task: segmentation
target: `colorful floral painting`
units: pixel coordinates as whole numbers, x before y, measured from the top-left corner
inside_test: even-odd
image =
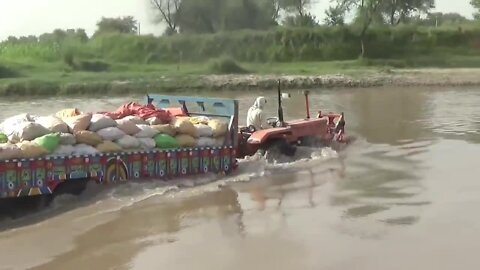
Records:
[[[66,181],[74,181],[80,179],[91,179],[103,184],[148,179],[154,179],[165,180],[190,175],[213,172],[218,173],[227,173],[231,171],[236,158],[231,146],[215,148],[188,149],[178,150],[144,152],[136,153],[105,154],[90,156],[29,160],[0,161],[0,198],[30,196],[53,193],[59,184]]]

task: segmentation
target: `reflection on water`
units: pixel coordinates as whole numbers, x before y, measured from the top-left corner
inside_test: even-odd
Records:
[[[461,139],[472,142],[477,143],[479,142],[480,134],[480,114],[478,114],[478,95],[477,91],[464,91],[460,93],[457,91],[445,91],[440,95],[436,95],[428,100],[428,105],[432,108],[430,117],[420,118],[417,121],[429,128],[434,132],[440,134],[445,138],[454,139]]]
[[[375,144],[394,144],[402,140],[416,140],[424,138],[430,135],[429,132],[420,126],[414,124],[415,120],[424,115],[428,109],[425,103],[428,98],[428,94],[422,91],[416,91],[413,89],[383,89],[384,93],[378,94],[382,89],[368,90],[361,95],[354,95],[348,104],[348,108],[353,113],[351,122],[355,123],[358,132],[369,142]]]
[[[472,240],[480,231],[480,217],[476,208],[480,200],[479,166],[476,161],[480,152],[479,117],[476,108],[480,101],[480,92],[468,89],[448,90],[424,89],[338,89],[312,93],[310,105],[312,116],[318,111],[345,111],[348,131],[359,139],[344,151],[336,153],[323,149],[302,149],[306,157],[315,158],[280,164],[267,164],[262,160],[241,161],[239,171],[229,178],[186,189],[172,184],[132,184],[103,193],[67,212],[61,212],[35,224],[0,232],[0,258],[5,269],[86,269],[186,269],[349,269],[454,269],[461,265],[466,269],[476,269],[476,251],[480,244]],[[36,114],[44,114],[66,107],[75,106],[85,110],[112,109],[133,97],[115,99],[65,100],[54,99],[19,102],[2,102],[0,116],[9,116],[37,105]],[[301,118],[305,116],[303,96],[295,91],[291,99],[285,101],[286,118]],[[256,98],[250,92],[234,96],[240,100],[242,123],[246,110]],[[275,92],[265,91],[254,95],[264,95],[270,100],[275,101]],[[268,114],[276,115],[275,102],[268,102]],[[229,91],[208,95],[233,96]],[[35,243],[50,243],[41,248]]]
[[[240,213],[241,209],[236,198],[236,193],[227,189],[215,192],[208,192],[198,196],[183,198],[174,201],[159,197],[153,197],[139,203],[132,207],[127,207],[121,210],[110,220],[90,230],[88,234],[84,234],[75,239],[75,247],[70,251],[62,254],[50,263],[31,269],[71,269],[71,265],[83,266],[90,265],[97,269],[110,269],[120,266],[128,265],[133,256],[149,246],[154,245],[165,245],[176,241],[175,233],[182,229],[194,226],[198,217],[209,219],[214,217],[222,219],[226,216]],[[103,239],[93,249],[91,244],[99,239]]]

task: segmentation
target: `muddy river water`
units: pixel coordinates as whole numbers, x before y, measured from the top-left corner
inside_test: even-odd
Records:
[[[0,269],[41,269],[49,270],[100,269],[171,270],[276,269],[363,269],[368,270],[439,269],[479,269],[480,263],[478,258],[480,227],[480,91],[476,89],[384,89],[344,89],[315,91],[311,97],[311,109],[345,111],[348,132],[358,139],[345,150],[337,153],[328,149],[302,149],[301,154],[309,158],[281,164],[268,164],[262,159],[242,160],[237,172],[226,178],[209,177],[165,183],[160,182],[132,183],[106,189],[91,185],[81,197],[65,196],[58,198],[49,209],[15,220],[3,220],[0,224]],[[23,112],[47,114],[63,108],[75,106],[84,110],[113,109],[124,102],[142,97],[51,99],[30,101],[0,100],[0,118]],[[285,105],[287,119],[304,117],[302,96],[295,91]],[[216,95],[235,97],[240,100],[242,118],[258,93],[249,92],[235,95],[230,92]],[[269,99],[269,111],[275,115],[275,92],[263,92]]]

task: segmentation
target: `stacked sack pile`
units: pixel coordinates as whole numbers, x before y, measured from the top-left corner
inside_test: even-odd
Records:
[[[209,119],[205,117],[175,117],[170,125],[176,133],[175,138],[180,147],[194,147],[219,146],[224,145],[225,139],[228,129],[228,127],[226,123],[216,119]]]
[[[142,150],[165,149],[192,147],[223,146],[228,129],[227,124],[223,121],[201,117],[171,117],[168,122],[157,117],[152,117],[145,119],[135,115],[129,115],[115,120],[106,113],[100,113],[94,114],[81,112],[77,109],[65,109],[53,115],[38,117],[28,114],[22,114],[8,118],[0,124],[0,160],[27,158],[35,158],[45,156],[89,155],[101,153]]]

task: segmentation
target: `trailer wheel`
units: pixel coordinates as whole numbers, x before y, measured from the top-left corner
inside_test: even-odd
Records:
[[[48,207],[53,200],[54,196],[51,194],[44,194],[40,195],[21,197],[5,198],[0,200],[0,219],[7,217],[12,219],[16,219],[42,210]]]
[[[76,180],[71,180],[63,182],[57,186],[53,192],[53,195],[56,196],[64,194],[69,194],[77,196],[81,194],[87,188],[87,184],[89,180],[90,179],[78,179]]]
[[[35,206],[37,210],[41,210],[49,206],[54,199],[54,196],[50,194],[46,194],[44,195],[39,195]]]

